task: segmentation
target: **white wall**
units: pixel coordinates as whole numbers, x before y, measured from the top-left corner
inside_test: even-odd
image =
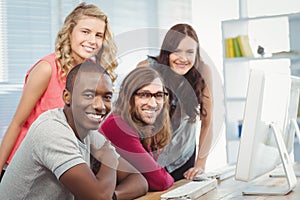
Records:
[[[209,56],[215,65],[216,70],[214,83],[218,84],[220,78],[222,81],[222,69],[223,57],[222,52],[221,21],[235,18],[236,20],[239,16],[239,1],[246,5],[246,14],[251,17],[267,15],[284,14],[289,13],[300,12],[300,5],[299,0],[267,0],[263,2],[260,0],[228,0],[224,1],[214,0],[206,1],[208,0],[192,0],[192,22],[198,34],[201,46]],[[208,168],[215,168],[224,163],[225,142],[225,132],[220,138],[208,160]],[[214,85],[215,92],[214,90],[215,99],[220,100],[217,97],[222,91],[221,85]],[[216,104],[215,106],[218,110],[221,103],[219,100],[217,106]],[[213,128],[220,128],[221,133],[223,134],[223,128],[217,127]],[[219,115],[217,109],[215,114]],[[221,118],[216,119],[221,121]]]
[[[223,101],[223,79],[222,64],[223,60],[222,49],[222,44],[221,21],[224,20],[238,17],[238,0],[228,0],[224,1],[212,0],[209,1],[205,0],[192,0],[192,25],[197,31],[202,49],[201,55],[213,70],[213,81],[214,111],[214,117],[213,121],[214,125],[214,138],[213,147],[207,161],[207,170],[219,168],[227,164],[226,151],[226,144],[224,118],[224,113],[225,111]]]

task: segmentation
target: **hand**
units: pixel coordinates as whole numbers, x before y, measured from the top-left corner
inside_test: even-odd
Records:
[[[200,174],[204,173],[204,169],[203,169],[199,167],[193,167],[191,168],[184,173],[184,177],[189,180],[191,180],[196,176]]]
[[[110,143],[110,141],[106,141],[101,148],[97,149],[92,143],[91,146],[91,154],[98,160],[103,164],[108,166],[114,169],[116,169],[118,165],[118,161],[119,155],[115,150],[115,149]]]

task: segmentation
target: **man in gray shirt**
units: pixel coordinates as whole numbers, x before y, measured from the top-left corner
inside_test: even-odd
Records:
[[[92,62],[85,62],[75,67],[69,72],[66,82],[66,87],[63,93],[63,99],[65,103],[64,108],[51,110],[44,113],[32,124],[25,138],[10,164],[0,184],[0,199],[77,199],[83,199],[87,200],[96,199],[133,199],[146,193],[148,189],[147,181],[134,168],[118,155],[110,143],[104,136],[97,132],[93,131],[98,129],[100,123],[111,110],[112,86],[112,82],[106,71],[98,65]]]

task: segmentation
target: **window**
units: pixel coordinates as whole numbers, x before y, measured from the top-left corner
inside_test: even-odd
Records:
[[[7,47],[7,39],[6,26],[6,22],[5,18],[6,18],[5,2],[2,1],[4,0],[1,0],[0,3],[0,82],[8,81],[7,80],[7,55],[6,51]]]
[[[77,0],[28,0],[0,0],[0,102],[0,138],[1,138],[11,120],[19,101],[23,86],[25,74],[30,67],[42,57],[53,52],[56,36],[65,18],[78,3],[83,1]],[[191,17],[189,1],[173,0],[159,1],[137,0],[113,0],[111,1],[87,0],[85,2],[94,4],[98,6],[109,16],[112,30],[116,38],[120,39],[128,32],[144,28],[155,27],[162,27],[167,28],[179,21],[189,21]],[[134,68],[138,61],[145,59],[150,50],[139,52],[139,49],[131,49],[125,44],[133,44],[134,37],[131,36],[129,41],[122,40],[122,45],[127,48],[128,53],[122,56],[120,64],[117,72],[120,78]],[[149,40],[158,39],[152,35],[146,36]],[[176,14],[172,12],[168,10],[176,10]]]
[[[15,111],[19,101],[23,86],[25,74],[30,67],[42,57],[53,52],[55,39],[59,28],[63,22],[65,15],[67,15],[74,6],[78,4],[78,1],[64,1],[54,0],[56,1],[46,0],[41,1],[39,0],[16,0],[12,1],[6,0],[0,0],[0,112],[0,139],[1,139]]]

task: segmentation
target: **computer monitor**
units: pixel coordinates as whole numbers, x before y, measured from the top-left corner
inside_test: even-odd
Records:
[[[296,156],[299,157],[299,152],[294,152],[294,143],[299,143],[300,145],[300,132],[297,118],[298,118],[299,103],[300,93],[300,77],[295,76],[291,76],[291,84],[290,101],[288,111],[287,121],[288,123],[286,127],[286,131],[284,136],[284,140],[286,145],[287,150],[291,157],[293,161],[295,160]],[[279,170],[275,170],[277,171],[271,173],[269,177],[281,177],[286,176],[282,168],[280,166]],[[300,170],[296,169],[298,170],[294,170],[296,177],[300,177]]]
[[[294,148],[294,144],[295,134],[297,138],[297,141],[300,145],[300,135],[299,126],[297,121],[298,115],[300,91],[300,77],[295,76],[291,76],[291,84],[290,101],[288,111],[288,119],[287,130],[284,140],[285,138],[285,143],[287,147],[288,153],[293,153]]]
[[[245,195],[283,195],[289,193],[295,187],[297,180],[292,165],[293,164],[287,151],[284,138],[287,131],[288,117],[288,111],[290,99],[291,81],[289,72],[275,72],[256,69],[252,69],[250,72],[244,115],[242,131],[240,142],[235,176],[236,180],[246,181],[250,181],[272,170],[277,166],[282,163],[287,179],[288,184],[286,188],[271,186],[251,185],[242,193]]]

